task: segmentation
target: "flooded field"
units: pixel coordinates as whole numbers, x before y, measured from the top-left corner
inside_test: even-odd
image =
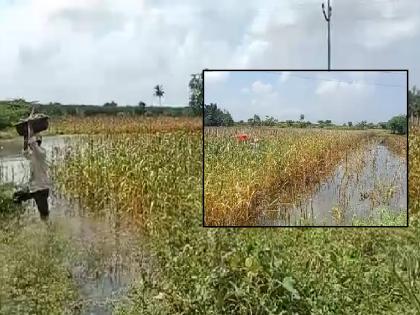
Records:
[[[58,192],[53,188],[50,198],[50,226],[45,226],[39,220],[39,214],[33,201],[27,202],[28,207],[24,215],[19,218],[21,230],[16,231],[18,237],[23,238],[21,243],[30,242],[32,238],[25,238],[29,234],[33,234],[34,238],[42,238],[43,233],[47,233],[46,244],[37,243],[35,247],[50,246],[51,240],[57,238],[65,240],[73,252],[64,253],[63,259],[69,276],[76,285],[77,299],[72,305],[68,305],[69,310],[77,311],[81,314],[112,314],[112,305],[122,297],[133,284],[133,280],[149,270],[150,262],[141,247],[144,242],[139,231],[118,216],[108,216],[104,218],[90,214],[83,210],[78,201]],[[19,185],[26,183],[29,177],[29,162],[21,155],[22,139],[0,141],[0,181]],[[44,137],[43,145],[47,150],[48,159],[51,164],[55,154],[62,154],[70,143],[83,142],[82,137],[66,136]],[[5,300],[4,305],[14,302]]]
[[[259,224],[264,225],[351,225],[359,219],[380,219],[381,210],[386,210],[396,214],[407,213],[407,170],[406,159],[398,156],[393,153],[384,145],[376,141],[358,152],[351,153],[342,161],[329,178],[318,184],[309,196],[296,196],[296,204],[283,204],[279,202],[278,209],[262,213]]]
[[[0,302],[0,314],[142,314],[171,314],[166,303],[158,303],[172,292],[180,292],[175,287],[178,281],[172,281],[181,271],[174,271],[173,258],[189,249],[178,246],[188,244],[178,236],[184,231],[182,220],[197,220],[200,203],[201,153],[201,118],[93,117],[52,121],[51,130],[58,134],[81,134],[70,136],[44,136],[43,145],[46,149],[53,185],[50,197],[50,224],[42,222],[33,201],[26,202],[23,210],[11,202],[13,187],[2,185],[0,192]],[[29,165],[21,153],[22,138],[0,141],[0,183],[26,184],[29,177]],[[191,276],[181,278],[191,283]],[[186,215],[185,210],[196,214]]]
[[[119,135],[103,135],[106,140],[94,139],[85,153],[78,149],[83,146],[72,139],[55,157],[70,153],[59,165],[54,180],[60,186],[54,192],[50,227],[40,222],[37,210],[30,205],[11,232],[7,226],[0,226],[0,314],[195,314],[227,314],[266,313],[268,308],[274,314],[286,313],[309,314],[334,313],[339,310],[346,314],[389,314],[389,310],[416,315],[418,308],[407,296],[418,293],[419,279],[413,271],[419,258],[419,221],[410,216],[410,228],[390,231],[385,229],[360,229],[356,232],[340,229],[202,229],[202,133],[181,132],[174,133]],[[307,169],[316,170],[309,158],[315,156],[319,165],[325,166],[329,160],[339,163],[332,154],[341,143],[356,143],[339,135],[337,143],[324,133],[319,138],[318,148],[313,145],[313,135],[306,141],[300,137],[298,145],[312,150],[295,153],[300,146],[287,146],[296,142],[296,136],[282,138],[282,146],[270,146],[271,142],[262,143],[259,150],[240,150],[231,144],[229,151],[222,146],[216,148],[223,159],[214,171],[218,179],[235,179],[240,183],[266,181],[261,175],[274,174],[273,158],[285,169],[284,156],[288,158],[295,177]],[[123,216],[136,213],[143,223],[141,233],[124,223]],[[239,177],[223,168],[222,162],[231,156],[238,162]],[[228,191],[233,198],[243,194],[240,184],[234,190]],[[100,126],[109,126],[108,119],[102,118]],[[90,122],[80,117],[79,125]],[[217,190],[226,204],[229,200]],[[322,160],[322,156],[329,153],[329,159]],[[337,165],[331,169],[331,177]],[[108,216],[103,215],[104,207]]]
[[[29,161],[25,159],[22,153],[23,147],[23,142],[21,138],[13,138],[15,139],[1,140],[0,143],[0,173],[2,182],[10,182],[19,185],[27,183],[29,176]],[[49,137],[44,137],[42,146],[46,149],[48,160],[51,162],[54,152],[58,150],[65,150],[66,143],[68,143],[77,141],[81,137],[73,136],[53,136]]]
[[[233,128],[209,129],[205,130],[205,207],[205,220],[208,225],[295,226],[304,226],[407,225],[407,182],[406,137],[389,134],[380,131],[312,130],[307,129],[265,128],[254,128],[247,131],[251,138],[259,139],[258,144],[234,141],[234,135],[240,131]]]

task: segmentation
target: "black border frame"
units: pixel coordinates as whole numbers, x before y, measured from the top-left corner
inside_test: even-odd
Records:
[[[201,73],[202,79],[202,151],[202,227],[207,228],[282,228],[289,229],[300,228],[304,229],[309,228],[387,228],[405,228],[409,227],[409,148],[409,119],[408,115],[409,103],[409,69],[335,69],[331,70],[321,69],[272,69],[268,68],[264,69],[212,69],[204,68]],[[204,115],[205,93],[205,72],[217,72],[215,71],[246,72],[260,72],[264,71],[271,72],[333,72],[406,72],[406,113],[407,117],[406,121],[407,131],[406,136],[407,140],[406,145],[407,187],[407,222],[405,226],[367,226],[329,225],[323,226],[319,225],[307,226],[293,226],[271,225],[266,226],[250,225],[235,225],[231,226],[229,225],[213,226],[205,225],[205,156]]]

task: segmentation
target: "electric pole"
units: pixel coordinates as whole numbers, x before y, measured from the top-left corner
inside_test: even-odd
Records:
[[[324,17],[327,22],[328,26],[328,70],[330,70],[331,62],[330,55],[331,51],[330,38],[330,24],[332,9],[330,5],[330,0],[328,0],[327,3],[327,12],[326,14],[324,3],[322,3],[322,9]]]

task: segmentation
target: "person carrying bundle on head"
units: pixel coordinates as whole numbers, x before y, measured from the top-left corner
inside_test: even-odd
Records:
[[[42,220],[47,220],[49,216],[49,209],[48,200],[51,183],[48,173],[48,166],[46,158],[46,150],[41,146],[42,142],[42,138],[41,135],[35,135],[31,124],[31,120],[28,120],[28,132],[27,137],[24,138],[24,149],[23,154],[30,162],[30,179],[28,187],[25,189],[15,192],[13,198],[14,202],[19,203],[32,199],[36,200],[35,201]]]

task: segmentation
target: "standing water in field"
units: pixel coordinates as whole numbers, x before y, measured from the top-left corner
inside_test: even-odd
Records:
[[[76,302],[69,306],[72,312],[77,310],[81,314],[112,314],[112,304],[125,294],[135,278],[141,273],[147,271],[146,265],[150,265],[145,256],[139,254],[138,248],[142,244],[137,236],[138,232],[123,224],[119,217],[105,218],[87,216],[76,200],[68,200],[53,190],[49,198],[50,204],[50,219],[52,226],[50,233],[53,238],[63,238],[72,245],[73,253],[64,253],[69,276],[77,287],[79,297]],[[29,176],[29,163],[22,155],[22,139],[16,139],[0,141],[0,182],[21,185],[27,183]],[[44,227],[39,221],[39,214],[32,203],[21,220],[25,226],[18,232],[22,235],[33,233],[35,238],[42,238]],[[48,160],[51,161],[56,153],[65,153],[66,147],[69,142],[81,141],[83,137],[63,136],[44,137],[42,145],[46,148]]]
[[[10,182],[19,185],[27,183],[29,179],[29,161],[25,159],[22,153],[23,147],[23,138],[13,138],[15,139],[4,140],[0,141],[0,178],[2,182]],[[42,145],[46,150],[48,160],[51,161],[54,150],[64,150],[67,141],[75,141],[81,137],[69,136],[53,136],[49,137],[43,137]]]
[[[267,209],[259,219],[261,225],[280,225],[285,226],[308,225],[353,225],[357,220],[376,219],[380,216],[381,211],[387,211],[397,215],[407,213],[407,174],[406,159],[395,155],[384,145],[376,143],[368,145],[363,151],[352,153],[337,167],[332,175],[326,180],[317,185],[309,196],[296,196],[294,204],[280,204],[275,211]]]

